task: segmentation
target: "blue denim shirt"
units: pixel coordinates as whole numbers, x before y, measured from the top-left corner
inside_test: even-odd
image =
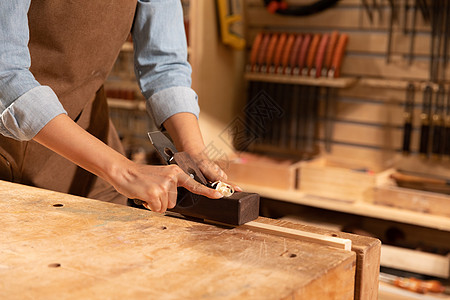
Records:
[[[199,111],[197,95],[191,88],[191,68],[187,60],[187,48],[183,22],[182,6],[179,0],[138,0],[136,13],[132,31],[135,53],[135,71],[141,90],[147,101],[147,108],[158,127],[169,117],[180,112],[190,112],[198,117]],[[28,49],[29,33],[27,15],[31,0],[0,0],[0,134],[19,140],[30,140],[51,120],[58,115],[66,113],[56,95],[50,87],[40,85],[29,70],[31,62],[30,54]]]

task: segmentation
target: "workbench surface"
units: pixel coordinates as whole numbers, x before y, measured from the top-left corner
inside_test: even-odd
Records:
[[[294,240],[237,228],[225,228],[180,218],[165,216],[147,211],[0,181],[0,299],[7,299],[137,299],[322,299],[353,299],[355,274],[355,253],[316,244]]]

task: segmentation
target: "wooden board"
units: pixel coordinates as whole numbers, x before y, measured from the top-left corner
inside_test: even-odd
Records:
[[[381,243],[378,239],[341,232],[334,231],[307,225],[280,220],[276,220],[260,217],[255,222],[263,223],[273,225],[299,230],[305,231],[318,234],[346,239],[350,239],[352,242],[352,251],[355,252],[357,257],[356,262],[357,264],[355,278],[355,299],[366,300],[376,300],[378,292],[378,280],[380,261],[380,255]]]
[[[408,249],[386,245],[382,245],[381,252],[381,266],[403,270],[436,277],[445,278],[449,278],[450,266],[450,255],[445,256]]]
[[[296,299],[353,299],[355,275],[355,253],[316,244],[268,235],[238,228],[229,229],[161,215],[145,210],[141,210],[24,186],[0,181],[0,223],[2,230],[0,237],[0,299],[26,299],[30,298],[51,299],[85,299],[89,298],[110,299]]]

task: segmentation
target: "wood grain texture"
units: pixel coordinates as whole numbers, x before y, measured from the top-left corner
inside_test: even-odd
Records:
[[[351,240],[332,237],[300,230],[272,225],[253,221],[252,221],[240,226],[242,228],[246,228],[257,232],[261,232],[273,235],[304,241],[315,243],[349,251],[351,250]]]
[[[357,263],[355,279],[355,299],[366,300],[376,300],[378,292],[378,280],[380,261],[381,242],[378,239],[346,233],[334,231],[296,223],[280,220],[276,220],[260,217],[255,222],[273,225],[324,235],[346,239],[350,239],[352,242],[352,251],[356,253],[357,259]]]
[[[355,271],[355,253],[314,244],[278,237],[237,228],[228,229],[166,216],[146,211],[0,181],[0,208],[2,232],[0,236],[0,298],[9,299],[201,299],[353,299]]]

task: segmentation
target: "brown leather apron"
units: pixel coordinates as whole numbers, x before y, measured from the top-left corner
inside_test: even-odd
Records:
[[[55,92],[68,114],[80,126],[121,153],[124,151],[116,132],[110,121],[105,96],[102,85],[113,66],[122,45],[130,32],[136,8],[136,0],[100,0],[78,1],[56,0],[32,0],[28,15],[30,32],[29,47],[32,59],[31,71],[41,84],[50,86]],[[20,142],[0,135],[0,179],[96,199],[126,204],[126,198],[118,193],[106,182],[35,142]]]

